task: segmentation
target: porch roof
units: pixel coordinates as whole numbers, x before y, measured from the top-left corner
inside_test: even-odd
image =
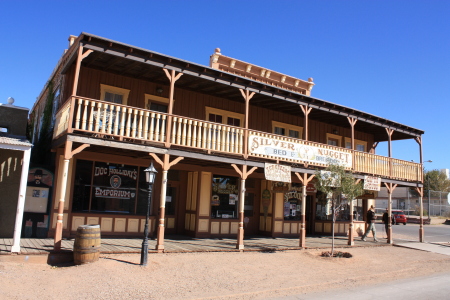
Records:
[[[176,83],[176,87],[227,99],[238,102],[243,103],[243,99],[239,89],[245,89],[256,93],[250,101],[250,105],[278,111],[303,117],[303,113],[299,105],[306,105],[313,108],[309,115],[309,119],[341,127],[350,127],[347,117],[356,118],[358,121],[354,130],[373,133],[375,142],[388,141],[388,136],[385,129],[394,129],[392,140],[400,140],[420,137],[425,131],[399,123],[341,105],[305,95],[251,79],[173,57],[163,54],[83,32],[80,35],[61,61],[63,65],[63,72],[66,72],[76,59],[78,45],[83,45],[85,49],[95,50],[82,61],[82,66],[102,70],[126,76],[155,82],[164,86],[168,85],[167,77],[162,69],[164,68],[177,71],[190,76],[181,76]]]

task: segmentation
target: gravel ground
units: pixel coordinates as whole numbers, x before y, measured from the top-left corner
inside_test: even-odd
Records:
[[[54,267],[45,264],[45,256],[35,257],[12,257],[8,255],[0,256],[0,299],[263,299],[335,289],[350,288],[365,285],[387,282],[398,279],[421,276],[450,271],[450,256],[391,246],[362,248],[340,249],[352,254],[353,258],[331,258],[321,257],[322,250],[303,250],[268,253],[254,252],[189,253],[177,254],[149,254],[148,266],[144,267],[139,266],[140,256],[136,254],[102,255],[98,262],[78,266],[69,265]]]

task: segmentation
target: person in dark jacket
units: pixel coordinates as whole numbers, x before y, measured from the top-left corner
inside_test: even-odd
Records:
[[[383,224],[384,222],[386,234],[388,236],[389,225],[388,222],[389,219],[388,214],[388,209],[386,209],[387,210],[383,213],[382,220]]]
[[[362,241],[366,241],[366,237],[371,230],[374,238],[375,243],[376,242],[378,242],[378,239],[376,237],[376,232],[375,223],[376,217],[373,205],[371,205],[371,206],[367,213],[367,221],[369,225],[365,233],[362,237]]]

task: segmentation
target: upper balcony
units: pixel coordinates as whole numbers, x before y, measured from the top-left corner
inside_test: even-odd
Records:
[[[175,147],[192,152],[200,152],[212,155],[221,155],[234,156],[250,160],[261,161],[284,162],[292,164],[304,164],[311,167],[324,167],[333,162],[343,163],[347,168],[358,174],[377,176],[388,179],[412,182],[423,182],[422,164],[377,155],[335,146],[248,129],[179,116],[162,113],[150,110],[81,97],[71,97],[57,112],[53,138],[55,139],[65,134],[74,133],[104,139],[123,141],[130,143],[144,143],[158,147],[165,148]],[[264,148],[260,145],[271,146]]]

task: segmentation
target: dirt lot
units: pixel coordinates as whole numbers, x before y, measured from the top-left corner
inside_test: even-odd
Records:
[[[16,256],[14,261],[10,255],[0,256],[0,299],[206,299],[258,299],[278,297],[336,288],[348,288],[391,281],[398,279],[450,271],[450,256],[391,246],[375,247],[344,249],[352,254],[353,258],[327,258],[319,256],[323,250],[304,250],[269,253],[256,252],[160,254],[149,254],[149,263],[147,267],[139,266],[140,256],[135,254],[104,255],[95,263],[78,266],[65,266],[53,267],[45,264],[45,257],[34,257]]]

